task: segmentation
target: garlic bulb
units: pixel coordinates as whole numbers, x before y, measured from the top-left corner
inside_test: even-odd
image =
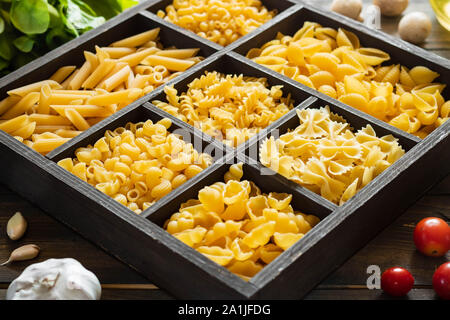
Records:
[[[101,293],[101,287],[98,279],[92,272],[84,268],[76,259],[69,258],[63,259],[49,259],[43,262],[30,265],[25,269],[21,275],[12,282],[8,288],[6,299],[9,300],[96,300],[100,299]]]

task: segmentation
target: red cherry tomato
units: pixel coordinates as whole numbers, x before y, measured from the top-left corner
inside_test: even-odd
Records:
[[[412,288],[414,284],[414,279],[410,272],[404,268],[398,267],[394,267],[388,269],[384,271],[381,277],[381,287],[383,291],[390,295],[400,297],[398,296],[403,296],[407,294]]]
[[[442,264],[435,272],[432,279],[433,287],[435,291],[438,295],[441,298],[445,300],[450,300],[450,262],[445,262],[447,263]]]
[[[444,256],[450,248],[450,226],[443,220],[439,218],[434,217],[430,217],[422,220],[416,225],[413,236],[414,242],[418,250],[424,254],[428,256],[439,257]]]

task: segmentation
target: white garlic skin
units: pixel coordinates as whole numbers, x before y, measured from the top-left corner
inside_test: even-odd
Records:
[[[338,13],[353,19],[358,20],[359,20],[361,11],[362,9],[362,1],[360,0],[334,0],[331,6],[331,10]]]
[[[404,40],[415,44],[419,44],[425,41],[431,32],[432,25],[429,17],[425,13],[421,12],[411,12],[402,18],[399,23],[398,30],[400,37]]]
[[[27,267],[20,276],[13,281],[8,288],[6,298],[8,300],[99,300],[101,295],[101,285],[95,274],[84,268],[77,260],[70,258],[62,259],[49,259],[43,262],[33,264]]]

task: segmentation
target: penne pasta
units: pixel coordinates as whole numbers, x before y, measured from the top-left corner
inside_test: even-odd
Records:
[[[107,53],[108,53],[110,58],[113,59],[118,59],[122,57],[133,53],[137,51],[136,50],[135,48],[127,47],[102,47],[102,50]]]
[[[12,95],[14,96],[9,96],[1,101],[0,104],[0,116],[13,106],[19,101],[20,101],[21,97],[16,95]]]
[[[59,68],[49,79],[57,82],[60,83],[64,81],[76,68],[76,66],[66,66]]]
[[[73,108],[79,112],[83,117],[106,117],[111,115],[111,113],[109,112],[103,107],[95,105],[51,105],[50,107],[54,110],[60,115],[65,117],[65,110],[69,108]]]
[[[61,137],[66,138],[73,138],[79,135],[82,131],[79,131],[67,129],[59,129],[55,131],[55,135],[56,134]]]
[[[23,97],[27,95],[32,92],[38,92],[42,89],[40,88],[46,84],[47,84],[53,89],[57,89],[61,88],[61,86],[58,82],[51,80],[46,80],[38,82],[37,82],[15,89],[11,90],[7,92],[9,96],[16,95]]]
[[[32,144],[32,148],[36,151],[42,153],[47,153],[60,146],[66,142],[70,140],[70,138],[63,138],[59,137],[57,138],[43,139],[39,139]]]
[[[162,56],[155,55],[151,55],[144,58],[146,59],[141,62],[144,64],[152,66],[156,66],[161,65],[165,67],[169,70],[176,71],[184,71],[186,70],[195,64],[195,62],[193,61],[186,60],[173,58]]]
[[[84,62],[80,65],[59,66],[49,79],[36,82],[8,91],[8,97],[0,101],[0,129],[14,136],[16,139],[44,155],[56,147],[130,104],[174,77],[180,74],[180,70],[185,70],[204,58],[196,56],[200,50],[195,48],[181,49],[172,46],[165,49],[158,39],[159,27],[115,42],[107,47],[95,46],[95,52],[84,51]],[[146,65],[141,62],[148,59]],[[50,140],[45,143],[40,140]]]
[[[65,114],[66,118],[70,120],[74,126],[76,128],[81,131],[82,131],[86,130],[90,128],[90,126],[79,112],[74,108],[69,108],[65,109]]]
[[[29,120],[28,115],[22,115],[15,118],[0,123],[0,130],[2,130],[6,132],[7,133],[11,133],[19,128],[23,127],[29,123]]]
[[[27,112],[32,106],[38,102],[40,97],[40,93],[38,92],[31,91],[17,103],[5,113],[2,116],[3,119],[11,119]]]
[[[140,63],[150,55],[153,54],[159,50],[156,48],[147,48],[143,50],[135,53],[130,54],[119,59],[118,61],[127,63],[130,67],[134,67]]]
[[[155,53],[155,55],[163,56],[172,58],[181,59],[185,59],[190,58],[198,54],[199,49],[197,48],[193,48],[195,49],[180,49],[162,50]]]
[[[160,28],[157,28],[150,30],[115,42],[111,44],[111,47],[137,47],[142,45],[157,38],[160,30]]]
[[[33,114],[29,115],[29,120],[34,122],[38,125],[70,125],[70,121],[64,117],[55,115],[39,114]]]
[[[37,125],[35,129],[34,133],[40,134],[47,133],[55,133],[59,130],[71,130],[75,128],[71,125]]]

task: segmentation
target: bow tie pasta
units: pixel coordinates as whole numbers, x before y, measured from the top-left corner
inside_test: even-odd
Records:
[[[405,152],[393,136],[389,135],[379,138],[372,127],[368,125],[354,133],[347,122],[341,117],[330,112],[329,106],[319,109],[304,109],[296,111],[300,121],[299,126],[276,139],[272,136],[263,142],[260,147],[260,159],[261,163],[289,179],[335,203],[341,205],[348,200],[378,175],[403,155]]]
[[[308,215],[294,210],[290,204],[292,198],[291,194],[272,192],[268,194],[263,193],[253,182],[245,180],[240,181],[243,175],[242,163],[232,165],[224,177],[225,183],[219,182],[201,189],[198,194],[198,199],[192,199],[182,204],[178,212],[174,214],[166,221],[164,228],[171,234],[181,241],[200,252],[218,264],[225,267],[247,281],[263,268],[300,239],[313,227],[320,221],[316,216]]]
[[[151,102],[159,108],[198,128],[204,132],[230,146],[237,146],[244,142],[264,128],[287,113],[294,107],[290,94],[283,98],[282,86],[269,86],[265,78],[254,78],[241,75],[226,75],[215,72],[208,72],[188,84],[188,90],[180,94],[171,86],[164,87],[167,102],[155,100]]]
[[[88,183],[138,214],[152,205],[158,200],[209,166],[212,162],[212,157],[204,153],[200,154],[194,149],[192,144],[184,142],[180,136],[173,134],[168,131],[172,123],[170,119],[166,118],[154,123],[150,120],[136,124],[130,123],[113,131],[106,131],[105,136],[97,141],[94,145],[77,149],[75,153],[76,159],[66,158],[59,161],[58,165],[64,168],[84,181]]]
[[[159,17],[178,25],[193,32],[202,37],[219,44],[225,46],[245,35],[249,33],[271,19],[277,14],[276,10],[269,11],[259,0],[217,0],[213,1],[203,0],[186,0],[184,1],[174,0],[172,4],[167,6],[164,11],[160,10],[156,13]]]
[[[302,28],[296,32],[292,37],[279,33],[275,39],[265,44],[260,48],[254,48],[247,53],[247,57],[254,61],[353,107],[369,114],[396,127],[424,139],[431,131],[445,122],[450,117],[450,101],[446,102],[441,93],[446,85],[432,82],[440,75],[424,66],[416,66],[410,69],[399,64],[386,64],[390,59],[389,54],[378,49],[362,47],[357,36],[353,33],[341,28],[337,29],[322,27],[319,23],[305,22]]]
[[[46,154],[97,123],[175,77],[204,58],[197,55],[199,49],[178,49],[171,47],[165,49],[158,39],[160,28],[157,28],[117,41],[106,47],[95,47],[96,53],[84,51],[85,61],[80,68],[73,66],[60,67],[48,80],[41,81],[8,91],[8,97],[0,101],[0,129],[9,134],[41,154]]]

